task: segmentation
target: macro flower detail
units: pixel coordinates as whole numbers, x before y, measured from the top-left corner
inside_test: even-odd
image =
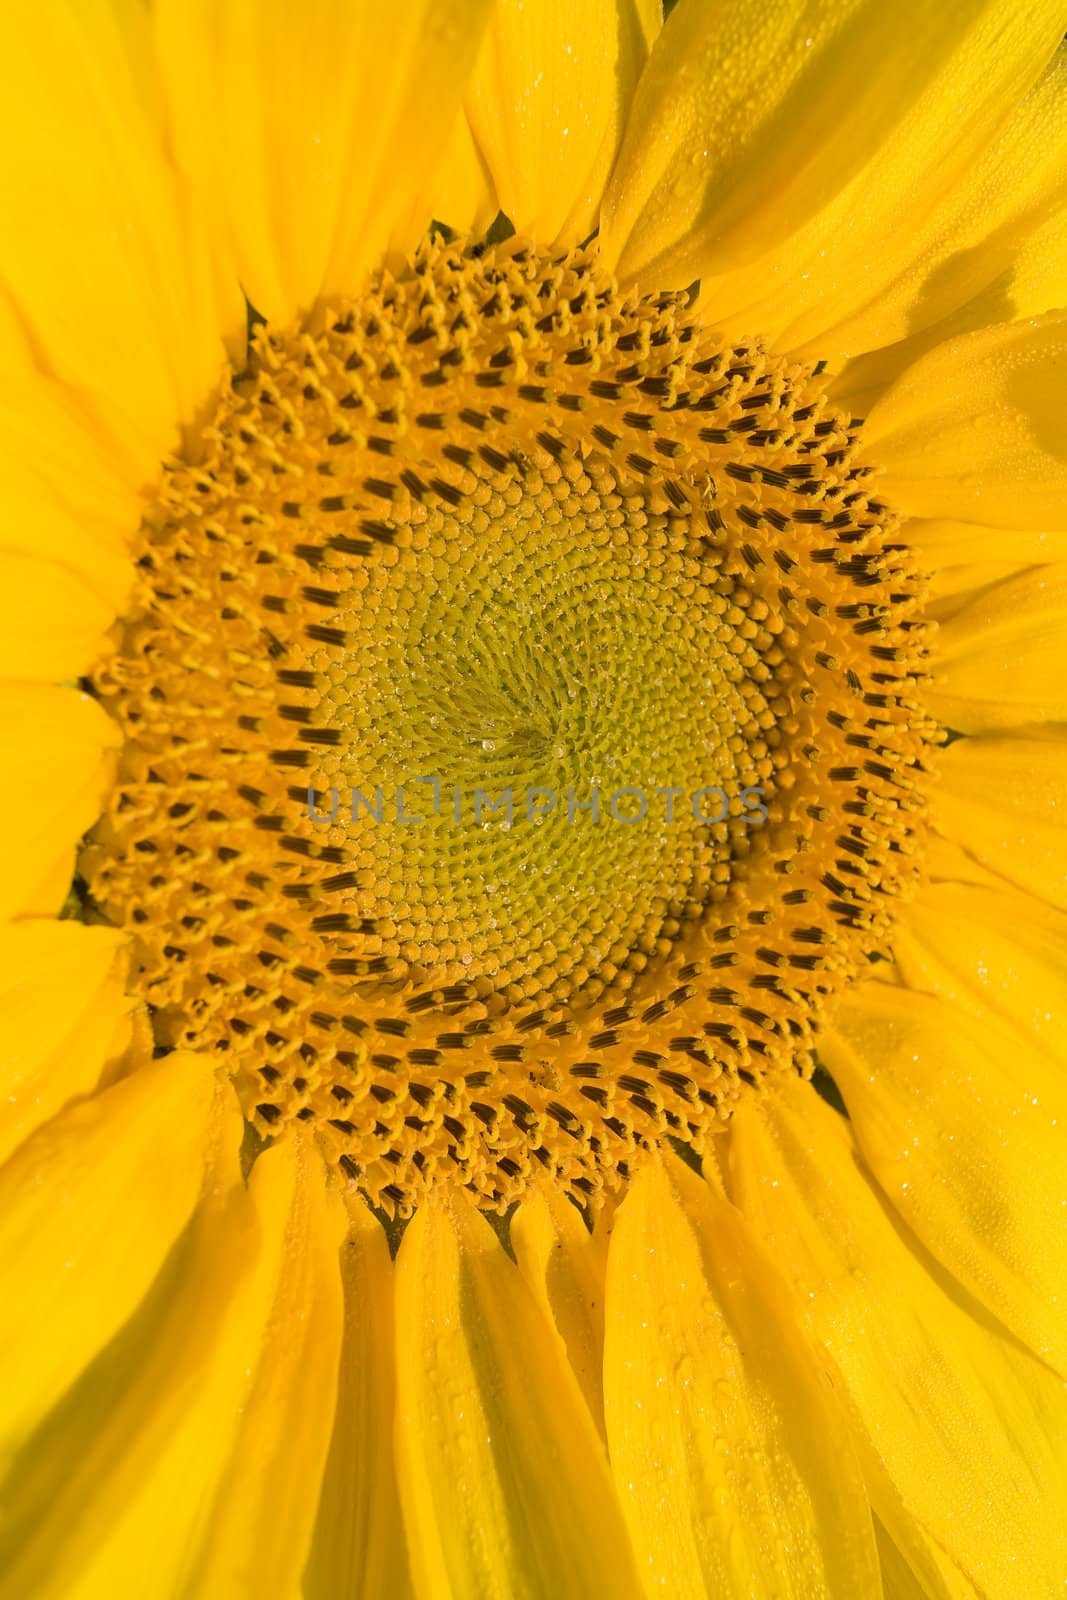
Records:
[[[696,1145],[767,1072],[802,1070],[825,998],[884,944],[893,897],[914,878],[933,725],[917,696],[925,649],[917,583],[894,516],[866,490],[852,425],[827,404],[814,373],[708,337],[680,297],[623,298],[584,256],[552,258],[512,245],[470,259],[439,246],[362,301],[329,310],[324,334],[257,340],[250,369],[207,432],[215,447],[168,474],[138,558],[144,596],[95,684],[124,732],[118,784],[84,863],[89,893],[111,923],[128,925],[160,1042],[232,1050],[249,1117],[268,1136],[293,1119],[313,1120],[345,1172],[378,1204],[404,1209],[447,1174],[492,1207],[520,1199],[538,1167],[582,1200],[628,1174],[630,1156],[670,1133]],[[497,789],[552,780],[571,803],[523,830],[504,815],[464,831],[412,821],[390,832],[341,816],[324,830],[307,790],[371,773],[406,782],[425,769]],[[605,830],[583,791],[613,768],[686,795],[706,780],[760,790],[769,818],[754,832],[738,803],[722,822]]]
[[[4,246],[2,447],[10,472],[0,733],[12,775],[0,866],[6,1006],[0,1014],[1,1595],[152,1598],[748,1596],[1049,1600],[1067,1583],[1067,1331],[1064,1324],[1067,705],[1064,701],[1067,13],[1050,2],[755,0],[594,0],[579,18],[554,0],[416,0],[401,6],[67,2],[0,20],[9,77],[6,205],[25,222]]]

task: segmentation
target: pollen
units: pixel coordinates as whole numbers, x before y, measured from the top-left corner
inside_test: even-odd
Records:
[[[624,295],[589,250],[551,257],[515,242],[473,251],[438,240],[356,300],[331,304],[308,329],[257,328],[247,368],[228,383],[194,449],[167,464],[138,536],[136,596],[92,682],[125,737],[110,806],[84,849],[81,870],[99,914],[132,934],[134,980],[161,1052],[180,1045],[221,1054],[262,1137],[308,1123],[340,1176],[385,1210],[406,1216],[435,1183],[462,1184],[486,1207],[505,1209],[544,1171],[581,1202],[595,1203],[666,1137],[701,1151],[738,1102],[783,1073],[811,1074],[819,1028],[840,989],[885,953],[895,907],[920,871],[934,729],[921,700],[928,640],[920,575],[862,459],[862,426],[827,401],[820,371],[723,338],[687,294]]]

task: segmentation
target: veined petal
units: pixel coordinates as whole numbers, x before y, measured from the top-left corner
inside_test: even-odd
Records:
[[[0,926],[0,1163],[40,1124],[55,1115],[69,1100],[94,1090],[115,1047],[122,1020],[133,1002],[124,995],[125,938],[115,930],[41,919]]]
[[[466,116],[462,113],[456,117],[441,164],[427,190],[419,195],[414,204],[414,216],[405,231],[409,237],[415,232],[418,217],[430,214],[461,235],[482,236],[490,226],[499,208],[489,175],[475,143]]]
[[[9,551],[0,553],[0,595],[2,599],[0,639],[0,677],[50,681],[76,678],[88,669],[102,650],[105,633],[115,618],[114,602],[89,585],[86,576],[49,560]]]
[[[334,1431],[323,1481],[322,1496],[303,1588],[307,1600],[380,1600],[407,1600],[412,1593],[396,1476],[393,1433],[396,1404],[396,1357],[394,1343],[395,1272],[383,1228],[357,1195],[348,1201],[349,1233],[342,1255],[345,1320]]]
[[[879,488],[895,506],[911,515],[977,520],[992,526],[1067,529],[1067,424],[1061,400],[1067,375],[1067,311],[1058,311],[1021,323],[1008,323],[975,332],[934,349],[907,371],[871,411],[863,436],[868,456],[886,469]]]
[[[165,1594],[183,1600],[206,1596],[197,1571],[221,1486],[246,1417],[255,1427],[257,1387],[268,1376],[259,1366],[271,1315],[285,1302],[288,1273],[300,1268],[285,1259],[285,1243],[297,1195],[292,1155],[272,1148],[257,1160],[247,1190],[240,1179],[235,1143],[228,1135],[209,1164],[200,1205],[143,1304],[18,1459],[8,1499],[10,1561],[6,1573],[14,1592],[65,1600],[109,1600],[125,1592]],[[135,1186],[123,1196],[130,1212],[139,1193]],[[248,1471],[262,1470],[262,1461],[248,1463]]]
[[[1015,237],[1009,229],[1010,261],[997,271],[999,241],[991,241],[975,254],[975,265],[992,274],[988,282],[947,316],[888,346],[870,352],[848,362],[831,386],[830,397],[860,415],[867,415],[880,398],[925,354],[946,342],[1010,319],[1016,321],[1039,316],[1062,307],[1067,276],[1067,199],[1063,199],[1035,231]],[[970,277],[953,278],[960,292]]]
[[[903,1549],[894,1541],[880,1521],[876,1521],[876,1531],[885,1600],[982,1600],[973,1585],[956,1569],[951,1566],[928,1535],[916,1526],[910,1528],[907,1549]]]
[[[236,281],[224,301],[210,267],[204,230],[166,159],[157,83],[152,65],[148,9],[104,0],[59,0],[46,7],[13,0],[0,17],[0,51],[6,67],[6,90],[0,110],[0,135],[20,159],[5,163],[0,189],[4,214],[21,222],[6,229],[0,256],[0,275],[49,373],[77,394],[85,417],[97,427],[136,485],[154,474],[161,456],[177,442],[179,424],[191,421],[220,374],[224,358],[223,334],[244,318]]]
[[[542,1307],[563,1338],[567,1354],[596,1425],[603,1436],[603,1381],[604,1303],[608,1234],[601,1218],[591,1233],[574,1205],[561,1194],[555,1184],[547,1182],[518,1207],[511,1224],[511,1237],[518,1265]]]
[[[834,1009],[833,1025],[820,1039],[820,1053],[845,1098],[859,1147],[886,1194],[931,1253],[1017,1336],[1062,1373],[1067,1372],[1067,1105],[1063,1073],[1019,1035],[1003,1027],[991,1010],[980,1023],[942,996],[919,994],[892,982],[868,982],[849,991]]]
[[[881,1596],[872,1525],[862,1482],[831,1393],[827,1362],[821,1367],[753,1233],[730,1203],[673,1158],[662,1165],[651,1163],[635,1177],[619,1208],[609,1254],[605,1350],[605,1408],[613,1469],[649,1590],[684,1597],[773,1593],[784,1597]]]
[[[1016,893],[1014,886],[1006,882],[1003,876],[983,866],[957,842],[935,832],[930,834],[925,842],[923,861],[924,875],[930,883],[951,883],[976,884],[982,887],[1003,892]],[[1043,904],[1032,897],[1024,897],[1026,903]]]
[[[0,1346],[4,1353],[0,1458],[6,1468],[17,1449],[68,1387],[138,1306],[194,1208],[219,1113],[214,1075],[204,1059],[179,1054],[134,1074],[98,1096],[68,1108],[24,1143],[0,1170],[0,1254],[7,1287],[0,1296]]]
[[[492,1231],[461,1193],[447,1201],[430,1199],[418,1210],[401,1243],[397,1272],[398,1468],[416,1592],[420,1597],[482,1597],[486,1600],[531,1600],[546,1594],[637,1596],[640,1590],[603,1450],[560,1338]]]
[[[155,9],[158,46],[179,163],[188,174],[213,230],[257,310],[282,325],[308,310],[319,296],[355,292],[379,260],[446,146],[488,10],[488,0],[459,0],[445,7],[428,0],[395,6],[315,0],[294,7],[288,0],[164,0]],[[434,215],[428,200],[419,231]]]
[[[927,615],[939,623],[948,621],[977,599],[979,595],[991,593],[995,586],[1016,579],[1022,570],[1020,566],[1009,561],[974,561],[936,568],[930,573],[927,591]],[[938,632],[931,650],[931,664],[940,639]]]
[[[47,917],[62,914],[70,897],[78,860],[79,846],[73,843],[58,856],[45,873],[25,895],[20,917],[28,918]]]
[[[992,1016],[1016,1030],[1027,1042],[1067,1069],[1067,1041],[1060,1022],[1067,1013],[1067,914],[1008,886],[943,880],[927,883],[918,896],[901,910],[893,937],[893,954],[904,980],[914,988],[941,995],[983,1022]]]
[[[648,0],[585,0],[577,27],[574,9],[563,0],[542,0],[532,7],[521,0],[501,0],[492,15],[468,95],[468,116],[477,144],[493,179],[499,203],[519,233],[541,242],[576,243],[593,231],[603,187],[617,150],[629,104],[657,27],[656,6]]]
[[[5,919],[24,911],[56,861],[66,859],[78,840],[98,816],[110,776],[110,751],[118,743],[118,730],[92,696],[54,685],[0,683],[0,765],[8,775],[0,810],[0,916]],[[35,904],[32,909],[59,911],[66,894],[65,886],[52,907]]]
[[[982,589],[951,609],[942,603],[937,612],[936,656],[932,682],[924,693],[931,710],[942,724],[968,734],[1048,721],[1067,721],[1067,564],[1038,566]]]
[[[959,740],[939,754],[940,780],[932,800],[932,819],[939,834],[960,845],[982,866],[1050,903],[1067,909],[1067,767],[1062,736],[1030,737],[1020,733],[1013,736],[981,736]]]
[[[918,556],[921,566],[936,569],[974,562],[1006,561],[1017,568],[1032,563],[1048,562],[1067,557],[1067,530],[1045,531],[993,528],[979,524],[933,519],[913,518],[905,524],[901,537]]]
[[[1034,10],[1024,20],[1016,7],[1005,38],[989,40],[995,50],[1007,45],[1010,53],[990,73],[988,57],[976,52],[960,64],[966,76],[947,77],[938,84],[925,117],[911,117],[870,166],[780,253],[771,293],[752,309],[775,334],[777,345],[802,355],[834,361],[911,338],[982,295],[989,297],[985,325],[1052,308],[1062,294],[1035,308],[1012,292],[1020,251],[1067,207],[1067,51],[1060,49],[1030,92],[1013,109],[1005,98],[1005,73],[1013,87],[1014,51],[1032,65],[1035,38],[1041,55],[1058,43],[1062,19],[1051,28]],[[1012,112],[990,138],[998,109]],[[972,154],[960,164],[960,148]]]
[[[782,1082],[781,1092],[739,1110],[731,1126],[731,1179],[736,1199],[793,1286],[797,1305],[811,1330],[833,1355],[840,1378],[838,1392],[868,1441],[865,1468],[875,1510],[901,1548],[909,1550],[916,1522],[983,1596],[1054,1595],[1063,1584],[1067,1543],[1067,1395],[1059,1378],[1011,1340],[970,1317],[911,1252],[859,1168],[848,1124],[807,1085]]]
[[[67,569],[91,592],[89,621],[102,615],[101,603],[114,610],[121,605],[134,575],[126,554],[126,541],[137,528],[140,514],[136,483],[121,468],[99,433],[88,424],[70,391],[37,371],[20,339],[13,348],[8,340],[0,353],[0,469],[5,487],[5,522],[2,543],[3,556],[38,557]],[[47,586],[40,585],[36,607],[47,605]],[[76,638],[84,632],[84,622],[78,618],[72,631]]]
[[[273,1297],[262,1336],[248,1354],[255,1373],[240,1410],[227,1464],[218,1479],[210,1512],[181,1594],[208,1600],[224,1595],[296,1595],[310,1543],[334,1418],[344,1312],[339,1253],[347,1222],[339,1196],[326,1188],[326,1169],[316,1148],[289,1139],[262,1158],[273,1167],[287,1168],[284,1180],[290,1194]]]
[[[626,139],[606,195],[602,228],[604,249],[624,279],[639,277],[651,287],[680,287],[754,262],[773,268],[772,253],[861,173],[876,191],[869,214],[879,226],[878,205],[916,198],[907,191],[917,169],[938,168],[930,184],[947,186],[956,171],[964,171],[1000,121],[1042,72],[1062,32],[1062,17],[1052,0],[1032,7],[1022,19],[1012,0],[971,0],[932,7],[916,0],[889,8],[860,0],[792,0],[769,8],[755,0],[727,0],[711,9],[700,0],[682,0],[660,36],[637,93]]]

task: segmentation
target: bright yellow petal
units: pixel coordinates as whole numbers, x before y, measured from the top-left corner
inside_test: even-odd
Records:
[[[167,160],[149,38],[148,9],[101,0],[58,0],[44,8],[26,0],[12,0],[0,16],[0,57],[5,63],[5,92],[0,103],[0,139],[19,159],[5,162],[0,180],[0,206],[9,220],[0,249],[0,274],[49,372],[78,395],[79,404],[132,474],[135,485],[153,476],[161,456],[177,441],[178,423],[191,421],[219,377],[224,357],[222,335],[243,313],[235,281],[225,305],[210,270],[202,221],[192,212]]]
[[[965,596],[960,604],[943,603],[936,612],[938,624],[932,680],[924,695],[932,714],[946,726],[965,733],[986,732],[1046,721],[1067,721],[1067,564],[1038,566]]]
[[[831,1397],[827,1362],[819,1363],[755,1237],[733,1206],[673,1158],[665,1166],[651,1164],[635,1177],[619,1208],[609,1254],[605,1350],[605,1404],[611,1460],[649,1591],[680,1598],[770,1594],[783,1597],[881,1596],[873,1531],[859,1472]]]
[[[217,1481],[211,1515],[191,1562],[193,1572],[183,1593],[206,1600],[229,1595],[297,1595],[310,1543],[333,1424],[344,1313],[339,1251],[346,1228],[344,1209],[337,1194],[326,1190],[326,1169],[316,1148],[289,1140],[267,1154],[266,1162],[291,1169],[285,1180],[292,1188],[273,1297],[262,1336],[247,1353],[255,1375],[239,1411],[227,1466]]]
[[[0,1459],[5,1469],[16,1449],[70,1384],[138,1306],[193,1209],[203,1178],[205,1158],[219,1112],[214,1075],[201,1058],[175,1055],[66,1110],[34,1134],[0,1170],[0,1256],[6,1283],[0,1298],[0,1347],[4,1352]],[[234,1149],[240,1136],[231,1122]]]
[[[269,320],[285,323],[309,309],[320,295],[352,294],[376,265],[443,153],[476,52],[489,0],[457,0],[444,8],[434,0],[409,0],[403,5],[350,4],[343,0],[266,0],[163,0],[155,9],[158,44],[179,163],[189,175],[224,259],[231,259],[251,302]],[[420,230],[434,214],[428,199]]]
[[[933,519],[914,518],[905,524],[901,537],[917,555],[921,567],[931,570],[972,562],[1005,561],[1016,567],[1067,558],[1067,530],[1043,531],[993,528],[979,524]]]
[[[603,1375],[604,1301],[608,1235],[601,1218],[595,1231],[591,1233],[575,1206],[548,1180],[517,1209],[511,1223],[511,1237],[519,1268],[563,1339],[569,1359],[599,1432],[603,1435]]]
[[[893,947],[896,963],[906,982],[917,989],[946,997],[982,1022],[992,1015],[1018,1032],[1027,1042],[1067,1069],[1067,1037],[1061,1023],[1067,1012],[1067,914],[1007,886],[940,880],[926,884],[919,895],[902,909],[894,932]]]
[[[71,845],[58,857],[24,897],[20,917],[30,919],[60,915],[69,898],[78,863],[79,845]]]
[[[775,268],[773,253],[860,174],[873,193],[868,214],[880,226],[879,206],[894,218],[913,202],[915,173],[937,164],[934,186],[965,170],[1004,116],[1035,81],[1055,49],[1063,19],[1052,0],[1030,7],[1023,18],[1013,0],[976,0],[931,6],[919,0],[887,7],[873,0],[789,0],[771,7],[752,0],[729,0],[710,8],[703,0],[681,0],[657,42],[638,92],[623,148],[606,196],[602,237],[607,256],[624,278],[677,288],[760,260],[760,282]],[[723,304],[709,285],[710,304]],[[831,275],[833,260],[819,263]]]
[[[273,1374],[261,1365],[272,1317],[284,1308],[303,1268],[284,1249],[303,1200],[290,1150],[273,1148],[259,1158],[245,1190],[229,1139],[209,1167],[201,1204],[144,1303],[17,1461],[8,1498],[8,1538],[14,1558],[5,1572],[15,1592],[53,1600],[113,1600],[116,1595],[156,1593],[186,1600],[207,1600],[242,1589],[205,1583],[200,1561],[207,1552],[219,1493],[246,1423],[257,1430],[257,1395]],[[130,1211],[139,1192],[134,1185],[124,1197]],[[252,1474],[264,1467],[263,1459],[245,1464]],[[322,1401],[302,1399],[315,1416]],[[306,1506],[296,1522],[308,1522]]]
[[[976,561],[938,568],[928,573],[926,614],[940,624],[950,620],[981,596],[991,594],[996,586],[1018,578],[1024,567],[1009,561]],[[941,642],[939,631],[934,640],[930,653],[931,667]]]
[[[323,1482],[322,1498],[303,1589],[307,1600],[409,1600],[411,1588],[395,1470],[393,1432],[396,1401],[396,1365],[394,1343],[395,1274],[384,1230],[357,1195],[348,1201],[350,1232],[342,1256],[345,1322],[334,1433]]]
[[[1067,528],[1067,422],[1062,401],[1067,375],[1067,310],[1024,322],[987,328],[936,348],[910,368],[870,412],[864,432],[865,451],[884,470],[879,489],[892,504],[910,515],[972,520],[995,526],[1041,530]]]
[[[1022,1036],[1000,1025],[992,1011],[977,1021],[946,997],[916,993],[887,981],[856,986],[835,1007],[833,1025],[820,1040],[820,1054],[845,1098],[860,1149],[886,1194],[926,1247],[1013,1332],[1062,1373],[1067,1373],[1067,1092],[1062,1062],[1057,1068]],[[962,926],[957,936],[963,944],[969,936]]]
[[[902,1550],[879,1522],[876,1527],[885,1600],[981,1600],[974,1587],[957,1569],[951,1568],[932,1540],[916,1527],[912,1530],[908,1554]]]
[[[420,216],[424,218],[427,213],[459,234],[478,237],[484,234],[496,216],[499,207],[488,172],[475,144],[466,116],[462,113],[455,119],[441,164],[427,190],[420,193],[415,202],[414,215],[408,227],[409,234],[415,231]]]
[[[97,702],[82,692],[50,685],[0,683],[0,767],[11,776],[0,802],[0,918],[7,919],[24,909],[58,859],[66,860],[80,836],[98,817],[110,774],[110,751],[118,742],[118,731]],[[60,890],[51,911],[60,910],[66,890]],[[38,902],[33,910],[46,910]]]
[[[398,1469],[416,1591],[421,1599],[539,1600],[543,1595],[639,1595],[629,1545],[602,1448],[560,1339],[488,1224],[461,1195],[423,1204],[405,1233],[397,1264]]]
[[[604,184],[618,148],[627,111],[655,30],[654,9],[646,0],[585,0],[579,18],[567,0],[540,0],[533,6],[518,0],[500,0],[490,20],[468,96],[468,114],[473,134],[493,180],[499,203],[519,233],[543,242],[577,243],[593,231]]]
[[[885,1600],[927,1600],[926,1590],[916,1577],[900,1552],[879,1523],[877,1530],[878,1538],[878,1549]]]
[[[68,567],[20,553],[0,552],[0,677],[56,681],[75,678],[87,671],[99,654],[115,614],[114,600],[105,598]]]
[[[1051,734],[1045,737],[987,736],[960,739],[939,755],[940,778],[932,802],[933,824],[944,837],[958,844],[983,867],[1054,905],[1067,909],[1067,742]]]
[[[124,996],[125,940],[119,932],[67,922],[37,920],[0,926],[0,1161],[4,1161],[24,1138],[72,1099],[95,1089],[114,1049],[117,1032],[131,1002]]]
[[[1067,196],[1061,192],[1059,202],[1042,226],[1027,237],[1018,241],[1012,260],[1008,289],[1016,318],[1038,315],[1063,305],[1064,285],[1067,280]],[[991,314],[985,320],[994,321]]]
[[[5,487],[5,520],[0,546],[5,556],[38,556],[69,570],[91,591],[90,611],[99,616],[101,603],[117,611],[129,588],[134,573],[125,553],[127,541],[137,529],[140,515],[136,483],[124,473],[98,432],[89,427],[72,393],[38,372],[24,349],[7,349],[0,354],[0,471]],[[43,586],[38,588],[37,606],[45,601]],[[75,631],[80,636],[85,626],[79,619]]]
[[[855,415],[867,415],[884,393],[927,352],[949,341],[1008,320],[1021,321],[1062,307],[1067,276],[1067,196],[1063,196],[1045,221],[1028,234],[1024,228],[1006,230],[1006,238],[991,238],[985,245],[971,253],[975,270],[990,279],[961,305],[936,322],[924,325],[921,331],[848,362],[831,386],[831,396]],[[966,262],[960,262],[960,273],[944,273],[956,293],[964,293],[973,281]]]
[[[814,1335],[832,1352],[839,1377],[837,1392],[868,1439],[865,1464],[875,1510],[896,1542],[910,1554],[916,1522],[984,1596],[1058,1595],[1067,1571],[1067,1395],[1060,1380],[1013,1341],[970,1317],[911,1252],[857,1165],[848,1124],[799,1081],[736,1114],[731,1133],[731,1176],[738,1202],[792,1284],[797,1304]]]
[[[948,883],[976,884],[985,888],[1013,894],[1017,892],[1001,875],[983,866],[957,842],[936,833],[930,833],[925,841],[923,851],[923,869],[925,877],[930,884]],[[1032,904],[1039,910],[1044,903],[1031,897],[1024,897],[1026,904]],[[905,913],[901,907],[901,921]]]
[[[942,79],[925,119],[912,118],[888,143],[879,159],[781,253],[771,293],[756,302],[780,346],[811,357],[836,360],[908,339],[982,296],[987,309],[981,325],[1015,319],[1059,304],[1063,291],[1038,307],[1016,297],[1014,282],[1021,252],[1067,204],[1067,52],[1060,50],[1039,80],[986,145],[999,107],[1008,109],[1004,90],[1013,88],[1018,58],[1032,68],[1035,39],[1041,56],[1059,37],[1061,22],[1049,28],[1038,7],[1023,18],[1015,7],[1006,36],[990,35],[986,44],[1001,57],[991,72],[989,57],[975,52],[962,64],[967,75]],[[960,148],[972,151],[975,158],[959,162]]]

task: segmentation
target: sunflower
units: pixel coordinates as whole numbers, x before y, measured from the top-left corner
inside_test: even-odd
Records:
[[[1067,1584],[1067,1091],[1067,783],[1064,624],[1067,613],[1067,71],[1060,0],[681,0],[664,22],[658,1],[322,0],[13,0],[3,8],[3,589],[0,1145],[2,1464],[0,1591],[11,1600],[643,1596],[1045,1600]]]

